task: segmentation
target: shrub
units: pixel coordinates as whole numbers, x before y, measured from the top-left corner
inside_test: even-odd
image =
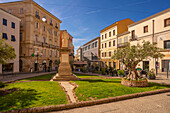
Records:
[[[147,77],[148,76],[155,76],[154,69],[151,69],[148,73]]]
[[[4,83],[0,81],[0,88],[6,87],[5,86],[5,84]]]
[[[86,68],[84,66],[83,68],[82,66],[81,71],[85,73],[86,72]]]
[[[119,75],[124,75],[124,70],[118,70],[117,73]]]
[[[102,73],[103,75],[106,74],[106,69],[105,68],[101,68]]]

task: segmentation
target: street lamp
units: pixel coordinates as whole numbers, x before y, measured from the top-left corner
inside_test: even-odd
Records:
[[[41,54],[43,53],[39,53],[38,51],[32,54],[33,58],[34,56],[37,57],[37,71],[39,71],[39,67],[38,69],[39,65],[38,59],[39,61],[38,57],[43,55]]]

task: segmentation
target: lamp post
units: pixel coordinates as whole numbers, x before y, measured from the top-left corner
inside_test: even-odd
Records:
[[[38,62],[39,58],[38,57],[43,55],[41,54],[43,53],[39,53],[38,51],[34,53],[33,56],[37,57],[37,67],[37,71],[39,71],[39,60]]]

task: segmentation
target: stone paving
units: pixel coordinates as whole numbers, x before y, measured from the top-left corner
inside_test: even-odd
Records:
[[[65,91],[66,91],[68,96],[69,96],[71,103],[72,103],[76,102],[76,98],[75,100],[72,90],[73,92],[74,86],[72,85],[67,81],[61,81],[59,82],[62,86],[63,88],[64,86]]]
[[[148,96],[137,98],[121,101],[109,103],[105,104],[97,105],[86,107],[78,108],[67,110],[60,111],[56,112],[51,112],[54,113],[170,113],[170,91],[169,93],[165,93],[149,96]]]

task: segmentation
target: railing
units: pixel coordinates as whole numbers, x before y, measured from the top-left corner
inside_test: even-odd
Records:
[[[42,42],[38,41],[34,41],[34,44],[37,45],[42,46]]]
[[[135,35],[136,36],[131,36],[130,39],[130,41],[134,41],[137,40],[137,36]]]
[[[118,44],[118,49],[119,47],[123,47],[127,46],[128,42],[124,42],[126,43],[122,43]]]

